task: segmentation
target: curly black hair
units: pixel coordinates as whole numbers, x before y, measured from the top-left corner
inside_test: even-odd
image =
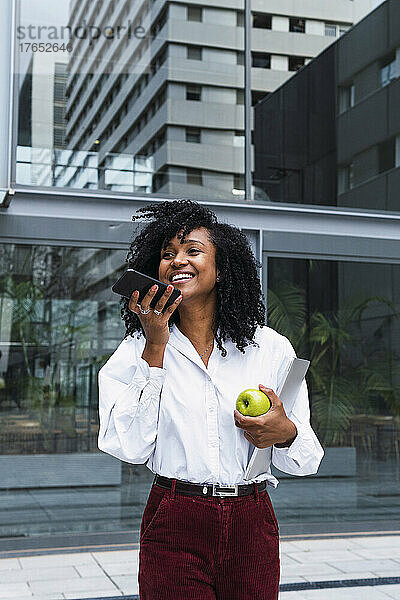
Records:
[[[181,244],[185,242],[185,237],[195,229],[202,227],[206,228],[216,249],[215,261],[222,277],[216,289],[217,295],[216,311],[213,328],[217,345],[223,356],[227,355],[222,343],[228,336],[242,353],[248,344],[259,345],[253,341],[257,325],[265,325],[265,306],[262,300],[263,296],[257,268],[261,266],[254,256],[247,238],[236,226],[218,222],[215,214],[204,206],[187,199],[153,203],[137,210],[137,214],[132,217],[133,222],[140,218],[153,219],[132,241],[126,260],[129,266],[158,280],[158,274],[161,252],[173,237],[182,232]],[[121,315],[125,323],[127,336],[144,330],[137,315],[128,309],[129,299],[122,298]],[[169,328],[174,323],[179,323],[179,313],[177,308],[169,319]]]

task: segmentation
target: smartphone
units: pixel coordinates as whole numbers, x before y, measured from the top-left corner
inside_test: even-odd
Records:
[[[127,269],[116,283],[112,287],[112,291],[124,297],[130,298],[135,289],[139,291],[138,303],[140,304],[146,294],[154,284],[158,284],[158,289],[150,304],[150,308],[154,308],[167,288],[167,284],[163,283],[156,279],[132,269]],[[181,294],[180,289],[174,288],[165,305],[163,311],[171,305]]]

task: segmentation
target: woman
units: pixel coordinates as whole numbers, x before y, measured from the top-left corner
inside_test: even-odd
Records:
[[[168,288],[154,309],[149,308],[156,289],[149,290],[139,307],[137,290],[124,304],[122,312],[127,336],[100,372],[100,418],[99,449],[130,463],[145,463],[156,474],[142,519],[140,534],[139,572],[139,591],[141,600],[250,600],[272,600],[278,597],[279,571],[279,541],[278,526],[266,487],[278,485],[266,463],[265,473],[251,481],[244,480],[245,470],[254,447],[271,447],[272,462],[281,470],[296,475],[316,473],[323,452],[309,422],[307,387],[303,384],[289,420],[275,392],[287,359],[296,354],[286,338],[264,325],[265,313],[256,262],[245,235],[235,227],[218,222],[214,214],[203,206],[188,200],[155,203],[138,211],[151,221],[133,241],[127,259],[129,266],[167,283]],[[257,387],[267,393],[273,405],[267,414],[257,417],[244,417],[235,410],[236,398],[242,390]],[[180,289],[182,295],[163,313],[163,308],[174,286]]]

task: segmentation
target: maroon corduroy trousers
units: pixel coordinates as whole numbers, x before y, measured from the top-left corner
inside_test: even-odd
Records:
[[[139,569],[139,600],[277,600],[280,573],[278,525],[267,490],[260,493],[256,488],[253,495],[233,498],[186,496],[175,491],[175,479],[170,490],[153,484],[143,515],[140,534]]]

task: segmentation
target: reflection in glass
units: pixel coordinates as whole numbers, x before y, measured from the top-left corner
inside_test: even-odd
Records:
[[[17,45],[19,68],[19,113],[16,181],[23,185],[112,190],[126,193],[189,196],[196,198],[234,199],[234,178],[244,173],[244,148],[233,143],[237,131],[244,132],[244,110],[237,101],[237,91],[243,91],[244,67],[238,63],[238,56],[243,50],[244,30],[237,25],[238,10],[232,8],[155,3],[147,0],[114,2],[66,0],[51,5],[40,0],[19,0],[20,12]],[[198,132],[187,135],[187,129]]]
[[[255,106],[254,155],[255,163],[254,188],[263,190],[272,202],[348,207],[386,211],[399,211],[400,138],[398,125],[399,103],[392,99],[398,95],[400,46],[385,27],[393,19],[393,27],[400,26],[399,16],[391,13],[391,2],[385,2],[341,38],[344,28],[339,24],[325,22],[325,38],[336,41],[309,64],[302,51],[288,57],[288,68],[299,73]],[[362,44],[373,53],[363,53],[361,62],[356,58]],[[275,60],[271,60],[271,68],[275,67]]]
[[[138,527],[149,478],[143,467],[135,470],[133,477],[136,482],[142,482],[136,491],[135,504],[124,507],[126,475],[120,462],[100,453],[97,448],[98,421],[97,372],[123,338],[124,333],[119,313],[119,300],[109,289],[120,274],[124,264],[125,252],[117,250],[3,244],[0,248],[0,488],[3,501],[0,507],[0,536],[6,537],[55,532],[108,530],[121,529],[121,519],[127,519],[128,526]]]
[[[17,65],[19,80],[18,150],[16,180],[18,184],[108,190],[134,194],[155,194],[169,198],[186,196],[201,199],[243,201],[243,190],[238,197],[235,181],[244,175],[244,147],[236,143],[237,132],[244,133],[244,2],[230,6],[200,4],[194,5],[139,0],[99,1],[62,0],[56,3],[45,0],[18,0]],[[251,15],[251,95],[253,107],[281,85],[351,25],[347,8],[332,4],[309,8],[299,4],[300,14],[273,14],[261,5]],[[256,176],[249,200],[267,202],[275,199]],[[118,168],[110,175],[105,174],[108,157],[130,157],[129,172]],[[186,128],[200,129],[200,141],[193,142],[186,139]],[[137,162],[143,157],[150,159],[145,174],[136,171]],[[192,168],[201,172],[193,184],[190,172]],[[65,155],[58,153],[59,148],[71,153],[67,164]],[[21,161],[25,146],[32,149]],[[255,126],[252,111],[251,128]]]
[[[301,493],[306,493],[301,482],[289,478],[283,479],[276,493],[276,508],[285,523],[306,522],[324,523],[322,530],[329,531],[329,522],[342,521],[352,522],[355,531],[362,526],[362,522],[398,518],[400,505],[397,493],[400,480],[400,314],[399,292],[400,270],[399,265],[364,264],[348,262],[269,258],[268,263],[269,280],[268,299],[268,316],[270,325],[289,338],[300,356],[312,360],[307,380],[310,392],[313,427],[327,452],[318,477],[305,483],[318,500],[318,505],[310,499],[310,491],[307,492],[307,507]],[[291,498],[292,508],[284,501],[284,496]],[[381,490],[385,490],[385,498],[381,497]],[[379,512],[375,505],[379,498]],[[343,497],[337,492],[343,490]]]

